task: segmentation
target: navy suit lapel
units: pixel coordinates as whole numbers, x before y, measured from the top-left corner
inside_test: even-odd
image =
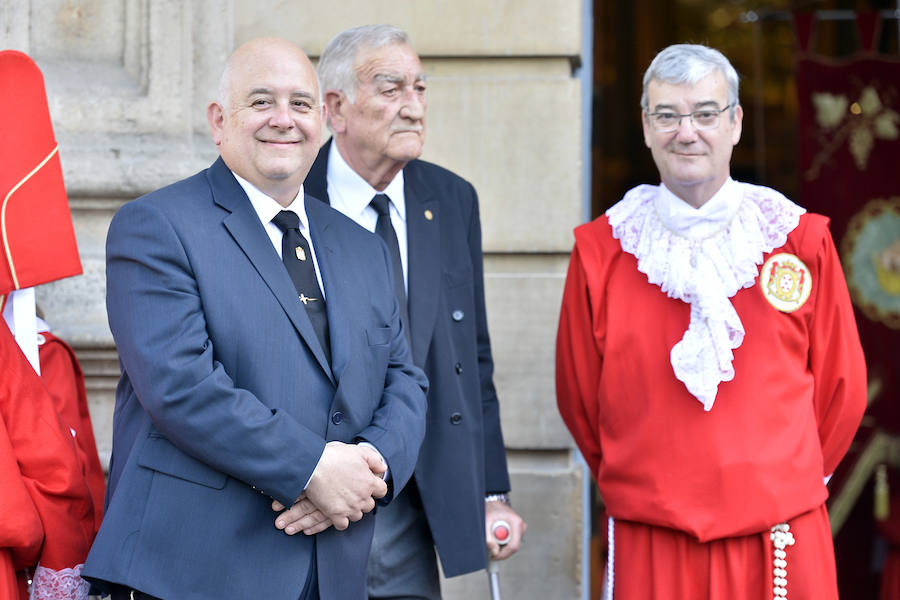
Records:
[[[408,299],[412,353],[415,364],[422,365],[425,361],[437,311],[441,281],[440,202],[426,181],[420,175],[415,160],[404,167],[404,192],[406,200],[407,232],[408,280],[415,283],[409,286]],[[327,166],[332,138],[321,148],[304,184],[307,193],[327,203],[331,202],[327,190]],[[329,303],[329,321],[330,327],[332,322],[331,307]]]
[[[325,202],[326,204],[330,204],[330,200],[327,191],[327,165],[330,149],[333,139],[329,139],[321,148],[307,176],[304,186],[305,193]]]
[[[408,268],[408,282],[416,282],[409,286],[408,297],[412,353],[415,365],[424,365],[438,307],[441,287],[441,271],[440,204],[430,187],[419,175],[417,165],[414,160],[404,168],[404,191],[406,202]]]
[[[298,300],[296,291],[285,269],[273,247],[257,215],[243,190],[220,158],[209,170],[209,174],[215,202],[231,213],[223,219],[223,224],[248,258],[287,314],[292,323],[327,375],[334,382],[331,370],[309,319]]]
[[[304,199],[317,261],[323,282],[332,352],[331,368],[335,379],[339,381],[343,371],[350,359],[351,344],[347,342],[352,339],[350,313],[353,307],[348,304],[351,298],[359,297],[353,290],[354,282],[350,280],[347,269],[342,269],[340,265],[351,264],[342,260],[342,248],[328,233],[333,215],[330,208],[308,194]]]

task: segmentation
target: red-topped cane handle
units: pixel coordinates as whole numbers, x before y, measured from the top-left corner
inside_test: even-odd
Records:
[[[492,523],[490,531],[492,536],[499,546],[504,546],[509,543],[511,536],[511,528],[508,522],[504,520],[497,520]]]

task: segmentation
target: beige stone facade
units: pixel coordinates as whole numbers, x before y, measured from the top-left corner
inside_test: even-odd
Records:
[[[41,287],[37,299],[54,330],[74,345],[84,368],[101,458],[108,461],[118,363],[105,315],[104,242],[109,221],[120,204],[206,167],[217,155],[208,137],[204,111],[225,59],[235,45],[254,37],[275,34],[300,44],[314,58],[337,31],[360,24],[388,21],[409,31],[428,73],[428,137],[424,158],[454,170],[475,184],[481,199],[488,309],[515,505],[530,525],[523,551],[500,567],[504,597],[522,599],[573,599],[582,597],[583,473],[555,406],[553,375],[554,339],[572,229],[582,220],[585,191],[582,179],[583,127],[582,84],[572,71],[582,60],[583,0],[517,0],[434,2],[407,0],[346,0],[338,2],[291,0],[0,0],[0,47],[27,51],[43,70],[85,275]],[[446,599],[489,598],[486,575],[482,572],[444,582]]]

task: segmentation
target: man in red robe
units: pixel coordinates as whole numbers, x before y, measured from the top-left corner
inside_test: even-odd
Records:
[[[0,119],[4,133],[0,147],[0,187],[4,198],[0,234],[0,313],[6,301],[11,299],[9,321],[20,323],[14,339],[4,319],[0,319],[0,599],[29,598],[29,580],[31,599],[75,600],[87,597],[87,583],[79,576],[101,517],[104,481],[87,409],[82,374],[70,349],[52,335],[36,336],[32,287],[82,272],[42,77],[37,65],[25,54],[12,50],[0,51]]]
[[[0,479],[2,486],[0,497],[0,599],[28,599],[28,582],[33,579],[32,598],[40,600],[87,599],[88,585],[79,574],[99,522],[95,524],[95,508],[70,429],[64,425],[54,407],[53,400],[20,349],[4,322],[0,319],[0,363],[3,367],[3,376],[0,380]]]
[[[49,326],[40,316],[34,315],[40,379],[53,401],[53,405],[63,424],[71,433],[75,440],[77,457],[83,474],[90,489],[95,511],[94,516],[95,528],[99,528],[102,517],[105,495],[105,476],[99,457],[89,410],[83,372],[74,351],[65,341],[50,332]],[[4,320],[12,334],[16,336],[15,321],[9,308],[10,300],[17,292],[11,292],[0,300]]]
[[[557,391],[559,410],[590,467],[610,516],[607,597],[628,598],[761,600],[767,598],[837,599],[834,556],[826,507],[826,481],[846,451],[865,409],[865,366],[847,289],[825,217],[808,213],[774,190],[732,180],[729,163],[743,125],[736,71],[721,53],[701,45],[668,46],[654,59],[644,77],[642,103],[643,134],[660,174],[661,184],[636,186],[599,219],[575,229],[575,242],[565,288],[557,342]]]

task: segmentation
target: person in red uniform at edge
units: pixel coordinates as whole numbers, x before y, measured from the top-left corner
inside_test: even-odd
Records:
[[[105,476],[99,457],[89,410],[83,372],[73,349],[62,339],[50,332],[50,326],[41,318],[39,308],[35,316],[40,369],[40,379],[49,393],[58,415],[75,440],[76,452],[83,475],[89,485],[94,506],[94,521],[97,530],[102,519],[105,491]],[[11,313],[7,310],[12,293],[0,300],[4,319],[11,333],[15,335],[15,323]]]
[[[103,512],[105,489],[105,476],[99,457],[89,410],[83,372],[73,349],[62,339],[53,334],[41,319],[39,325],[39,354],[41,366],[41,379],[51,396],[60,417],[73,433],[77,454],[83,475],[90,489],[94,507],[95,530],[99,528]]]
[[[558,335],[556,373],[559,410],[593,473],[609,514],[610,559],[607,565],[607,597],[629,599],[838,599],[833,548],[826,507],[826,480],[845,453],[867,404],[865,365],[848,293],[826,218],[808,213],[774,190],[731,180],[729,162],[743,126],[737,73],[719,51],[699,45],[673,45],[656,55],[643,79],[642,130],[663,182],[635,187],[601,217],[577,228],[563,299]]]
[[[3,375],[0,379],[0,532],[0,597],[4,600],[25,600],[29,598],[28,582],[33,579],[30,598],[37,600],[87,599],[89,585],[79,575],[99,523],[95,518],[94,504],[71,431],[58,414],[51,396],[20,349],[5,323],[0,318],[0,363],[3,367]]]
[[[0,194],[4,198],[0,232],[0,349],[0,600],[86,600],[89,584],[79,576],[100,522],[105,484],[90,421],[82,373],[69,346],[48,332],[36,333],[47,328],[35,315],[33,287],[82,273],[82,270],[40,68],[25,54],[14,50],[0,50],[0,126],[5,134],[0,139]]]

